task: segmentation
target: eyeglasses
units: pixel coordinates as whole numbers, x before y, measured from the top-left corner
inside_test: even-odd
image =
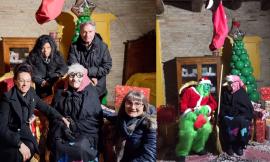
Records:
[[[83,77],[83,73],[78,72],[78,73],[71,72],[69,75],[70,78],[74,78],[76,76],[78,78],[82,78]]]
[[[31,80],[16,80],[20,83],[22,84],[25,83],[23,84],[27,83],[27,84],[31,83]]]
[[[144,106],[143,105],[143,103],[142,102],[134,101],[135,102],[130,101],[126,101],[126,104],[125,102],[126,106],[132,107],[133,106],[137,108],[138,107]]]

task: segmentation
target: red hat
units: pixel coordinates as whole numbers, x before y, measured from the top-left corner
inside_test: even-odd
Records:
[[[203,77],[199,80],[199,84],[208,84],[212,85],[211,80],[207,77]]]

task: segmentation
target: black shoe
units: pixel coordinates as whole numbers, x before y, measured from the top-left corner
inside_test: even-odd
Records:
[[[187,157],[184,156],[179,156],[176,158],[176,162],[185,162],[185,158]]]
[[[235,150],[235,152],[238,156],[242,156],[243,154],[243,149],[241,148],[239,148]]]
[[[229,156],[233,156],[234,154],[234,152],[232,148],[228,148],[226,151],[226,152]]]
[[[202,151],[198,152],[195,153],[198,155],[206,155],[207,153],[207,152],[204,148]]]

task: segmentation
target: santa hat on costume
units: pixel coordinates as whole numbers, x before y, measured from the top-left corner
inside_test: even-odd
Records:
[[[208,84],[212,85],[211,80],[207,77],[203,77],[199,80],[199,84]]]

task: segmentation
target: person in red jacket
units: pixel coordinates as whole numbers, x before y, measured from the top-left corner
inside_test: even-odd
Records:
[[[212,129],[211,125],[209,121],[210,117],[209,117],[211,113],[215,111],[217,104],[215,100],[211,94],[210,95],[210,90],[212,85],[211,81],[207,78],[201,78],[198,85],[194,87],[190,87],[184,90],[183,94],[180,101],[180,112],[181,114],[179,122],[179,133],[178,131],[179,140],[176,149],[177,160],[181,161],[185,161],[185,157],[192,151],[200,155],[207,154],[204,148]]]

